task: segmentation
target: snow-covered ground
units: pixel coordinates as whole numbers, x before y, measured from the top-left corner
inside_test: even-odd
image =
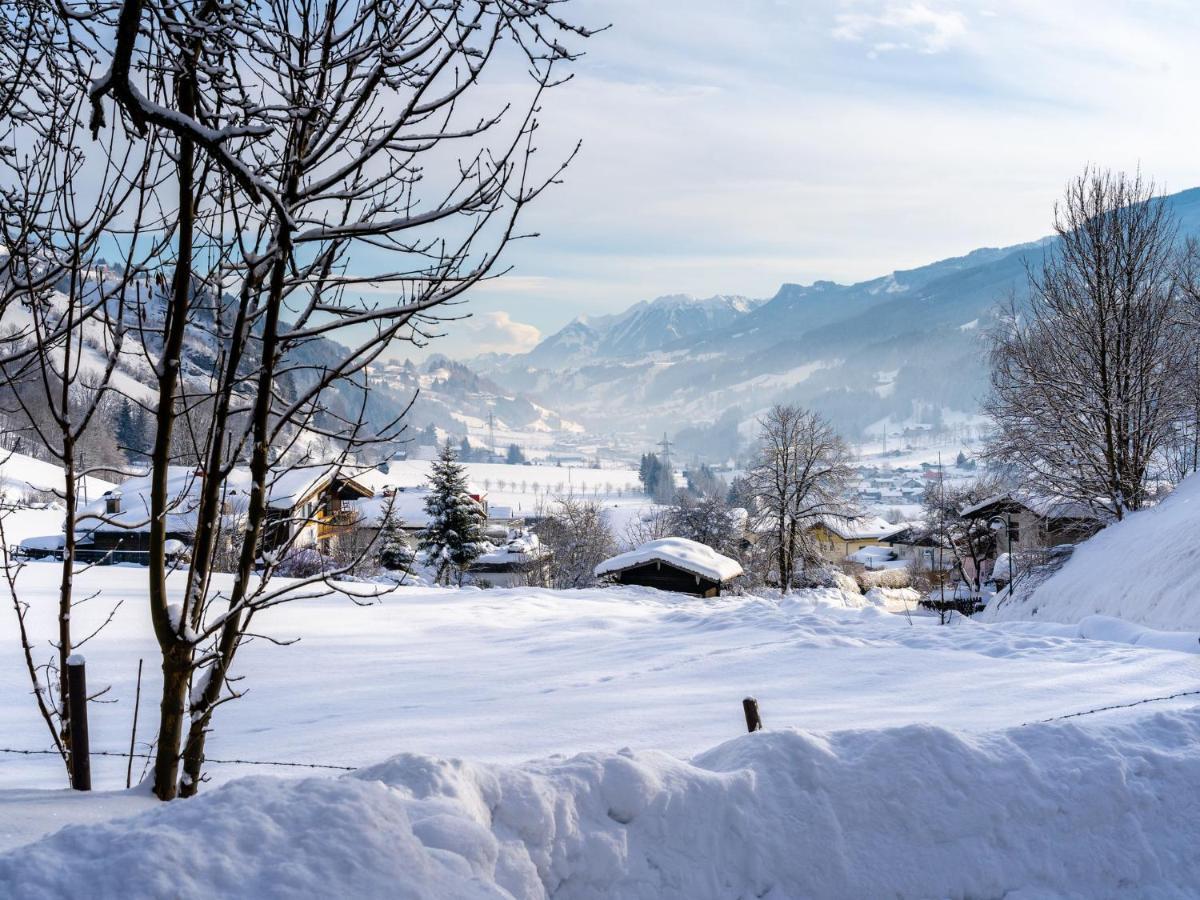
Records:
[[[463,463],[473,486],[487,493],[489,505],[494,511],[504,507],[517,516],[527,516],[552,509],[558,499],[568,497],[600,503],[619,542],[623,539],[632,521],[653,511],[656,505],[643,493],[636,469],[600,468],[541,465],[514,465],[483,463]],[[371,473],[369,483],[377,489],[387,486],[416,487],[427,485],[431,462],[424,460],[390,461],[386,473]]]
[[[924,725],[817,735],[785,731],[740,736],[687,761],[660,752],[624,749],[508,767],[404,754],[341,778],[243,779],[201,797],[111,823],[67,828],[36,844],[0,856],[0,885],[19,886],[21,897],[297,897],[512,898],[699,900],[723,898],[1002,897],[1192,897],[1200,874],[1200,856],[1195,851],[1196,782],[1200,777],[1200,712],[1193,710],[1095,726],[1043,725],[975,736]]]
[[[980,617],[986,621],[1026,620],[1075,623],[1096,613],[1163,630],[1200,630],[1200,543],[1196,538],[1200,516],[1200,477],[1194,475],[1184,480],[1160,505],[1133,514],[1121,522],[1113,524],[1080,545],[1058,571],[1031,590],[1022,591],[1019,586],[1010,600],[1002,594]]]
[[[52,463],[41,461],[23,454],[0,450],[0,490],[8,500],[18,500],[27,494],[45,494],[64,491],[63,469]],[[88,475],[82,481],[80,487],[81,499],[95,500],[112,487],[113,483]]]
[[[334,594],[281,607],[257,624],[275,637],[302,639],[291,647],[252,642],[238,659],[248,696],[220,708],[209,756],[374,767],[349,777],[236,779],[265,769],[213,763],[204,798],[159,809],[144,791],[123,792],[125,760],[95,757],[93,797],[65,792],[55,758],[0,755],[0,849],[0,895],[60,896],[67,884],[88,883],[96,896],[304,895],[431,896],[605,897],[992,896],[1024,888],[1029,895],[1116,895],[1129,884],[1183,897],[1200,867],[1183,843],[1197,808],[1190,787],[1200,775],[1200,718],[1190,697],[1023,729],[1025,722],[1194,689],[1200,684],[1200,656],[1156,648],[1141,629],[1092,628],[1037,623],[936,625],[936,619],[820,604],[839,594],[697,599],[634,588],[575,591],[404,588],[365,608]],[[151,738],[158,687],[153,642],[144,607],[144,569],[113,567],[88,571],[79,589],[105,591],[75,612],[81,631],[123,599],[111,626],[85,648],[90,686],[112,685],[112,703],[92,707],[92,749],[127,750],[137,659],[147,659],[139,740]],[[21,667],[11,611],[0,620],[0,732],[5,747],[46,747]],[[30,564],[21,576],[41,646],[53,623],[54,565]],[[757,696],[770,734],[743,736],[741,698]],[[153,860],[169,846],[178,854],[168,876],[151,872]],[[23,845],[74,821],[81,824],[30,847]],[[1159,643],[1193,649],[1195,634]],[[103,825],[141,809],[146,817]]]

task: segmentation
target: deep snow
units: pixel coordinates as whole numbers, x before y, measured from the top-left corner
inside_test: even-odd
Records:
[[[818,734],[783,731],[744,735],[686,761],[655,751],[590,753],[518,766],[490,765],[403,754],[340,779],[243,778],[200,797],[110,823],[71,826],[40,842],[0,855],[0,885],[29,900],[77,895],[82,884],[90,897],[370,897],[696,900],[700,898],[1021,897],[1192,897],[1200,877],[1194,824],[1200,812],[1200,711],[1194,709],[1093,726],[1041,725],[970,737],[927,725]]]
[[[1076,625],[1036,622],[938,625],[933,617],[893,615],[866,598],[830,590],[779,596],[729,596],[707,600],[630,588],[576,591],[403,588],[364,608],[334,593],[277,608],[255,629],[302,640],[289,648],[254,641],[238,657],[246,698],[220,708],[208,750],[211,757],[304,761],[368,767],[348,777],[273,778],[252,767],[213,764],[202,797],[161,808],[143,789],[123,792],[124,759],[94,757],[92,797],[61,790],[63,775],[54,757],[0,757],[0,895],[57,897],[84,883],[92,896],[734,897],[877,896],[1189,896],[1198,873],[1194,854],[1200,713],[1192,696],[1044,725],[1022,723],[1200,688],[1196,633],[1167,634],[1096,616]],[[89,685],[112,684],[114,704],[92,706],[92,749],[126,750],[137,658],[147,659],[139,737],[151,737],[158,686],[153,640],[144,608],[145,569],[110,566],[86,571],[78,587],[104,593],[75,610],[76,627],[87,630],[121,600],[112,625],[86,647]],[[11,609],[0,620],[0,745],[46,746],[20,664]],[[20,576],[41,647],[53,627],[55,565],[34,562]],[[756,695],[769,732],[742,736],[741,698]]]
[[[209,745],[210,756],[366,765],[402,750],[502,762],[626,746],[691,756],[741,731],[741,697],[758,696],[766,724],[823,730],[930,722],[955,729],[986,731],[1084,708],[1186,690],[1200,682],[1200,657],[1082,638],[1071,628],[961,624],[941,628],[934,619],[833,606],[852,598],[833,590],[781,598],[729,596],[707,600],[632,588],[556,592],[533,589],[486,590],[402,587],[376,605],[361,607],[336,594],[281,606],[257,621],[255,630],[300,641],[287,648],[256,640],[243,648],[236,666],[248,696],[220,709]],[[126,752],[138,658],[146,658],[139,739],[149,740],[159,688],[156,648],[144,604],[145,569],[117,567],[93,568],[80,577],[80,592],[101,586],[103,593],[74,611],[75,626],[86,634],[121,600],[112,625],[86,646],[89,686],[110,686],[113,703],[94,706],[90,724],[92,749]],[[29,697],[10,607],[0,617],[0,746],[45,747],[46,737]],[[53,630],[56,565],[33,562],[21,573],[22,596],[34,606],[31,626],[40,647]],[[0,788],[59,787],[62,768],[53,757],[0,757]],[[92,774],[97,789],[124,785],[125,760],[96,757]],[[218,781],[263,770],[214,764],[210,772]]]

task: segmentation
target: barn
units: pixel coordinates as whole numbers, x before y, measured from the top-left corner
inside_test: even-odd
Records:
[[[683,538],[670,537],[648,542],[635,549],[606,560],[595,568],[594,573],[597,577],[618,584],[651,587],[662,590],[710,597],[719,596],[724,586],[744,572],[737,561],[722,555],[703,544]]]

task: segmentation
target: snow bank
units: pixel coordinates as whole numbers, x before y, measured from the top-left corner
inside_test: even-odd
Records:
[[[727,742],[687,762],[655,751],[595,753],[519,766],[484,765],[404,754],[343,778],[288,781],[261,777],[239,780],[203,795],[124,820],[65,828],[50,837],[0,856],[0,894],[34,898],[70,896],[85,884],[91,897],[405,897],[632,898],[805,897],[1192,896],[1200,875],[1194,786],[1200,779],[1200,711],[1190,709],[1126,720],[1030,726],[973,738],[927,725],[830,733],[760,732]]]
[[[742,575],[743,569],[737,561],[718,553],[706,545],[685,538],[669,537],[648,542],[635,549],[608,559],[595,567],[594,574],[599,577],[655,561],[660,561],[716,582],[724,582]]]
[[[985,621],[1035,620],[1074,623],[1095,614],[1119,618],[1157,629],[1200,629],[1200,483],[1200,476],[1194,475],[1181,482],[1173,493],[1156,507],[1137,512],[1079,545],[1060,569],[1025,595],[1018,589],[1012,599],[999,598],[979,616]]]
[[[795,589],[785,594],[772,593],[778,597],[777,601],[781,609],[788,612],[805,611],[819,612],[823,608],[846,609],[859,609],[870,605],[861,593],[840,587],[811,588]]]
[[[911,612],[917,610],[922,595],[917,591],[909,587],[897,588],[873,587],[865,593],[864,598],[868,603],[892,612]]]
[[[1012,625],[1013,628],[1022,628],[1029,633],[1111,642],[1141,647],[1192,653],[1200,653],[1200,636],[1197,632],[1165,631],[1151,629],[1123,620],[1107,616],[1093,615],[1073,624],[1065,624],[1045,622],[1025,622]]]

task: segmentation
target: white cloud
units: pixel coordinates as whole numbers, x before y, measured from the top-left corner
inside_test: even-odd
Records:
[[[493,311],[474,316],[464,324],[474,337],[470,342],[474,352],[481,353],[494,352],[519,353],[531,350],[542,339],[541,331],[534,325],[513,320],[506,311]]]
[[[943,8],[935,9],[920,1],[906,4],[886,3],[868,11],[857,10],[836,14],[832,35],[839,40],[869,43],[872,53],[903,49],[914,49],[927,55],[945,51],[967,33],[967,20],[961,12]]]
[[[1010,0],[993,16],[966,0],[655,0],[581,0],[591,19],[614,27],[590,40],[575,79],[544,98],[537,159],[546,166],[583,139],[583,148],[563,180],[530,207],[520,227],[542,237],[513,243],[503,259],[514,271],[472,293],[468,308],[484,313],[500,309],[548,334],[578,315],[612,313],[637,301],[668,293],[773,295],[782,281],[860,280],[970,251],[1037,238],[1049,230],[1054,200],[1085,163],[1146,172],[1170,192],[1200,183],[1193,150],[1200,141],[1200,119],[1185,115],[1200,77],[1199,27],[1186,0],[1147,0],[1137,5],[1096,3],[1092,0]],[[467,320],[449,323],[431,350],[471,355],[485,337]],[[491,82],[499,98],[511,92],[509,84]]]

